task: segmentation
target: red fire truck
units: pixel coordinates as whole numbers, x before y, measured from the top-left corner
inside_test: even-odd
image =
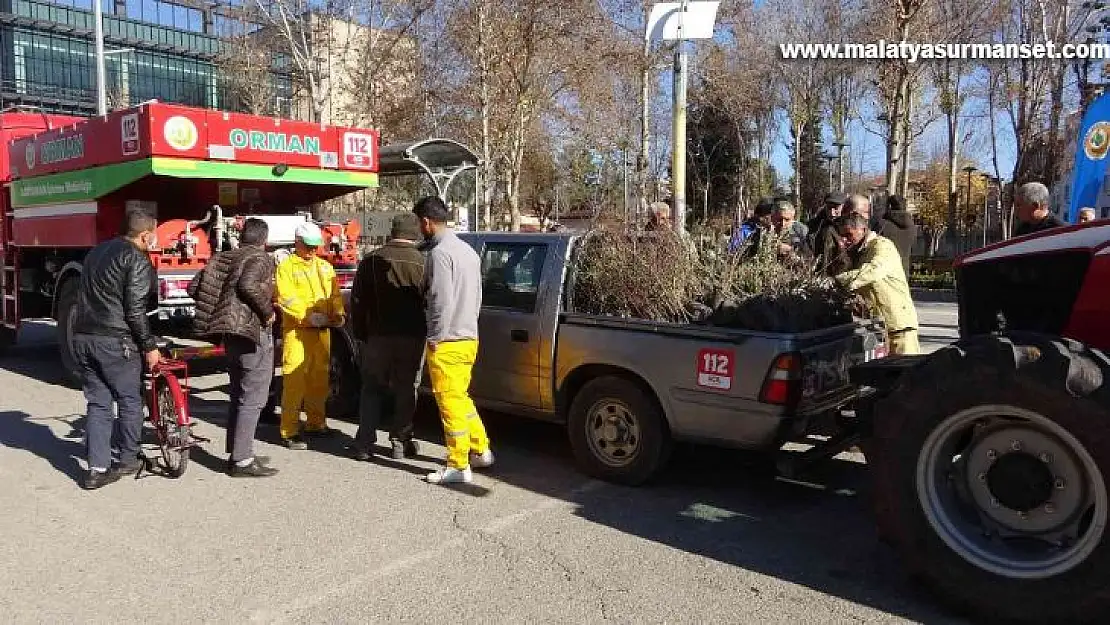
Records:
[[[68,373],[75,370],[70,342],[78,281],[84,256],[96,244],[116,236],[124,213],[135,208],[146,210],[158,218],[158,249],[150,254],[159,276],[158,309],[152,316],[157,332],[172,336],[186,336],[194,310],[185,286],[216,252],[237,246],[240,227],[247,216],[263,218],[270,226],[270,245],[278,255],[292,246],[295,226],[311,219],[314,204],[378,184],[378,135],[375,131],[192,108],[152,102],[101,117],[86,119],[24,111],[0,111],[0,253],[0,349],[15,342],[21,319],[54,318],[58,323],[62,362]],[[358,223],[318,223],[326,235],[321,254],[335,265],[342,286],[349,288],[358,262]]]

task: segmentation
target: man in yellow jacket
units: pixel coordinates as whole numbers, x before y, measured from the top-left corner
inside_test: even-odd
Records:
[[[277,303],[282,312],[282,365],[283,387],[280,433],[283,443],[290,449],[304,450],[307,446],[301,435],[300,413],[302,405],[307,416],[304,436],[318,436],[331,433],[326,424],[325,405],[329,389],[330,349],[330,328],[342,326],[345,320],[343,300],[334,269],[330,264],[316,255],[317,249],[323,242],[321,230],[315,225],[307,221],[295,230],[295,252],[278,265],[275,284]]]
[[[849,256],[857,259],[852,264],[853,268],[836,276],[837,282],[862,296],[867,302],[873,313],[877,313],[886,324],[888,349],[890,354],[916,354],[920,352],[918,336],[918,318],[900,255],[894,243],[888,239],[871,231],[867,218],[856,213],[842,218],[839,226],[841,234],[848,246]]]

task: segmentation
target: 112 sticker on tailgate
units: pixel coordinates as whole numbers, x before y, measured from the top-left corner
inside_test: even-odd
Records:
[[[701,349],[697,358],[697,383],[699,387],[723,391],[729,391],[732,387],[734,371],[735,354],[733,350],[717,349]]]

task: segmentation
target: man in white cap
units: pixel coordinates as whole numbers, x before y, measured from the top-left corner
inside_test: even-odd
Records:
[[[331,430],[326,425],[325,404],[329,389],[330,345],[330,328],[343,326],[345,319],[343,300],[334,268],[315,254],[324,241],[319,226],[306,221],[295,230],[295,252],[277,266],[275,285],[277,303],[282,312],[282,363],[283,389],[280,434],[283,442],[290,449],[304,450],[308,447],[301,435],[300,411],[303,405],[308,420],[303,434],[309,437],[330,434]]]

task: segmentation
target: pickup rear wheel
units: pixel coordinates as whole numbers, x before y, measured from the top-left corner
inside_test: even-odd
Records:
[[[882,534],[890,537],[913,573],[956,606],[984,617],[1020,622],[1103,622],[1110,611],[1110,591],[1104,581],[1110,574],[1110,498],[1106,489],[1110,473],[1110,421],[1103,382],[1109,372],[1105,359],[1072,342],[1044,337],[981,337],[938,352],[876,405],[873,475]]]
[[[633,381],[618,376],[607,376],[592,380],[579,391],[571,405],[568,425],[570,442],[580,468],[589,475],[611,482],[628,485],[640,485],[651,479],[664,467],[669,456],[672,444],[670,433],[661,410],[655,398]]]

